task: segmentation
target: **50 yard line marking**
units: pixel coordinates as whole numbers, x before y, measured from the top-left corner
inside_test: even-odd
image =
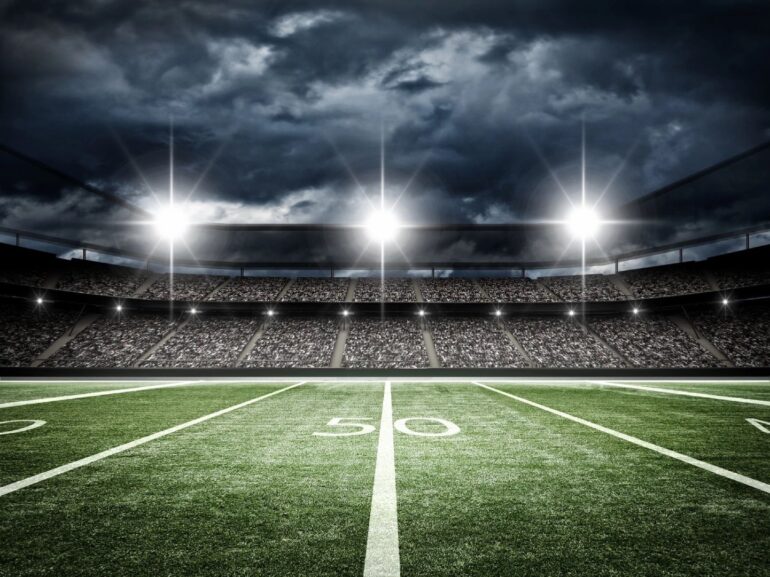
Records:
[[[364,568],[364,577],[400,577],[399,539],[398,533],[396,482],[391,391],[391,382],[385,382],[373,491]]]
[[[46,480],[101,460],[111,456],[131,449],[174,433],[245,407],[301,385],[308,381],[303,381],[266,394],[169,428],[75,461],[30,477],[0,487],[0,497]]]
[[[636,445],[702,469],[761,491],[770,495],[770,484],[766,483],[677,452],[592,422],[509,393],[489,386],[479,382],[473,382],[473,384],[517,401],[602,432]]]

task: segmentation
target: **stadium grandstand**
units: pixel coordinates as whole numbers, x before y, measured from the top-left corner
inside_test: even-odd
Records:
[[[648,228],[629,225],[614,231],[613,242],[634,248],[625,252],[586,254],[579,260],[516,261],[505,258],[487,262],[413,259],[365,263],[347,258],[347,249],[363,231],[349,225],[200,225],[190,230],[212,244],[198,250],[206,255],[192,260],[179,253],[174,263],[156,254],[146,257],[125,238],[123,247],[5,227],[0,232],[2,315],[3,327],[0,367],[33,374],[67,370],[135,371],[216,370],[242,374],[306,369],[367,374],[396,370],[439,373],[443,371],[599,371],[687,370],[698,371],[760,370],[767,366],[770,347],[770,225],[740,213],[741,225],[729,230],[703,229],[675,242],[644,247],[641,240]],[[674,228],[681,205],[700,191],[729,180],[752,192],[763,175],[756,162],[767,157],[770,147],[764,144],[616,209],[615,216]],[[248,253],[254,239],[266,234],[325,238],[326,258],[303,261],[229,259],[226,252],[213,253],[210,248],[223,245],[216,238],[245,238],[238,254]],[[494,235],[523,242],[556,234],[553,225],[524,224],[496,225],[455,224],[406,226],[402,232],[422,241],[431,235]],[[15,161],[78,182],[11,149],[4,150]],[[724,203],[735,193],[726,189]]]

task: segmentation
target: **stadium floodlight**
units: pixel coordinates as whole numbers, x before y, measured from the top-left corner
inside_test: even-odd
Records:
[[[350,315],[350,311],[346,310],[344,310],[341,312],[342,316],[347,317]]]
[[[394,214],[385,210],[377,210],[371,214],[367,220],[365,225],[368,237],[373,241],[380,243],[384,243],[389,242],[395,239],[399,228],[399,224]]]
[[[566,221],[567,226],[571,234],[575,237],[583,240],[594,237],[597,233],[601,224],[601,219],[595,210],[585,205],[581,205],[573,208]]]
[[[495,316],[500,317],[502,314],[501,310],[499,309],[498,309],[494,311]]]
[[[271,317],[275,315],[275,311],[272,309],[268,309],[266,313],[267,315],[267,316]]]
[[[729,304],[729,300],[727,298],[723,298],[722,300],[722,304],[723,306],[727,306]]]
[[[421,309],[418,312],[418,314],[420,317],[424,317],[426,313],[425,310]]]
[[[567,314],[571,317],[575,316],[575,312],[574,309],[569,309]]]
[[[38,305],[42,305],[43,303],[44,302],[42,297],[37,297],[36,300],[36,304]]]
[[[123,308],[121,304],[117,304],[119,305],[116,305],[116,310],[118,313],[122,312]]]
[[[191,313],[189,314],[195,315],[199,312],[198,311],[196,307],[192,307],[189,312]]]
[[[635,315],[638,315],[640,311],[641,310],[637,307],[635,307],[632,309],[632,313]]]
[[[165,240],[174,241],[182,238],[186,232],[189,226],[189,222],[186,212],[178,205],[170,204],[161,208],[155,212],[154,225],[159,236]]]

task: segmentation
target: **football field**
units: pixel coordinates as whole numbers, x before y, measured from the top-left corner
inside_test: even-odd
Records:
[[[501,380],[465,381],[284,380],[216,381],[180,379],[163,381],[0,381],[0,576],[396,576],[653,576],[770,575],[770,381]]]

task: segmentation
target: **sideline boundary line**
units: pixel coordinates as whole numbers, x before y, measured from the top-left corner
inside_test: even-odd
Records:
[[[0,403],[0,409],[23,406],[87,398],[103,396],[158,389],[175,387],[200,383],[197,379],[196,380],[184,381],[120,389],[112,389],[87,393],[76,394],[25,400]]]
[[[770,401],[757,399],[719,395],[689,391],[639,385],[626,384],[607,381],[589,381],[590,383],[604,386],[668,394],[708,399],[732,402],[765,406],[770,406]]]
[[[475,381],[471,381],[476,385],[512,399],[519,402],[547,412],[604,433],[671,458],[702,469],[768,494],[770,494],[770,484],[766,483],[669,449],[660,446],[575,416],[506,392]]]
[[[15,482],[0,487],[0,497],[57,476],[126,451],[185,429],[245,407],[304,384],[309,381],[303,381],[232,406],[231,406],[189,421],[112,448]]]
[[[386,380],[384,392],[373,489],[363,577],[400,577],[399,539],[398,530],[396,482],[391,389],[391,382]]]

